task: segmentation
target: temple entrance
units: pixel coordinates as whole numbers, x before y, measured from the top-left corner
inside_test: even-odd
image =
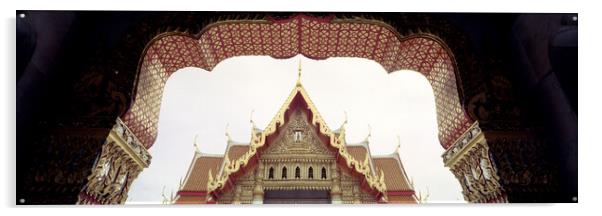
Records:
[[[421,73],[431,84],[435,98],[439,141],[444,149],[450,149],[459,140],[465,143],[485,143],[471,138],[481,132],[477,122],[470,118],[461,104],[461,92],[456,79],[458,69],[454,57],[444,41],[437,37],[429,34],[415,34],[410,37],[404,37],[397,33],[394,28],[386,24],[371,22],[369,18],[361,22],[342,17],[338,18],[334,16],[316,17],[303,14],[298,14],[285,18],[266,17],[265,21],[248,23],[244,22],[218,23],[203,30],[203,34],[196,36],[184,34],[165,34],[146,44],[141,59],[141,63],[137,68],[137,83],[133,98],[137,98],[118,119],[136,140],[137,148],[145,150],[150,149],[156,141],[158,126],[159,106],[163,93],[164,86],[168,78],[179,69],[186,67],[194,67],[212,71],[217,64],[227,58],[237,56],[269,56],[279,59],[288,58],[300,54],[315,60],[321,60],[333,57],[354,57],[372,60],[380,64],[388,73],[400,70],[411,70]],[[253,35],[266,35],[263,39],[251,37],[253,41],[264,41],[261,47],[273,47],[255,50],[254,46],[238,47],[234,44],[246,43],[248,36],[230,33],[231,28]],[[281,41],[281,36],[272,36],[262,29],[274,28],[288,34],[289,25],[296,29],[290,38],[296,46]],[[457,146],[456,150],[448,152],[443,158],[447,167],[458,167],[462,157],[455,154],[461,146]],[[485,183],[492,186],[487,190],[497,192],[486,199],[479,195],[470,198],[465,195],[465,199],[476,202],[489,200],[499,197],[503,197],[498,187],[492,183]],[[467,179],[468,174],[452,171],[463,186],[481,179]],[[353,45],[357,39],[367,42],[365,49],[355,49]],[[90,189],[83,193],[87,197],[98,197],[97,191]],[[483,160],[483,167],[489,167],[489,154],[479,152],[474,155],[486,155],[487,160]],[[102,166],[96,166],[96,170],[92,175],[102,174]],[[322,50],[318,47],[336,47],[335,51]],[[223,41],[227,38],[227,44],[214,44],[218,41]],[[467,145],[466,150],[472,149],[475,145]],[[214,50],[205,47],[223,47]],[[323,40],[328,44],[316,44]],[[371,34],[378,34],[378,37],[370,37]],[[303,40],[307,37],[318,40]],[[113,158],[108,153],[105,158]],[[329,26],[328,30],[320,26]],[[142,172],[143,167],[135,172]],[[477,164],[461,164],[465,166]],[[493,181],[498,180],[495,175]],[[346,30],[333,30],[350,28]]]
[[[113,204],[126,202],[131,184],[151,162],[150,149],[156,141],[160,106],[164,84],[172,73],[187,66],[211,71],[222,60],[237,56],[268,56],[278,59],[290,58],[299,54],[317,60],[335,57],[350,57],[367,59],[379,63],[387,73],[407,68],[423,74],[432,86],[435,98],[439,139],[442,148],[447,150],[442,159],[463,188],[464,199],[470,202],[496,202],[577,201],[577,118],[570,106],[564,106],[565,95],[555,82],[556,62],[548,62],[545,56],[558,56],[550,52],[550,42],[536,35],[550,35],[568,22],[576,28],[576,16],[553,15],[554,19],[514,14],[400,13],[333,12],[307,13],[277,12],[112,12],[102,13],[33,11],[21,14],[16,27],[24,26],[26,32],[46,31],[64,34],[52,36],[61,44],[50,46],[30,44],[26,51],[35,57],[19,58],[23,70],[18,69],[17,108],[17,135],[16,202],[20,204]],[[201,184],[194,195],[206,196],[206,186]],[[288,166],[289,178],[295,175],[295,168]],[[539,31],[531,26],[550,26]],[[303,138],[302,134],[297,134],[296,142]],[[358,76],[349,73],[342,78]],[[40,22],[29,22],[37,17]]]
[[[328,190],[269,190],[265,191],[264,198],[264,204],[331,204],[330,193]]]
[[[547,193],[551,185],[560,185],[555,181],[557,174],[547,171],[555,169],[545,163],[548,154],[540,153],[545,146],[530,130],[523,130],[521,114],[512,97],[511,82],[505,76],[505,67],[498,70],[499,75],[490,74],[484,75],[478,63],[470,56],[471,50],[463,49],[469,43],[455,33],[451,33],[448,27],[430,18],[415,17],[417,24],[406,25],[405,14],[395,18],[385,16],[380,18],[393,22],[390,24],[367,16],[350,18],[343,14],[335,14],[327,16],[300,14],[273,17],[268,14],[249,20],[224,16],[223,20],[201,25],[193,25],[189,20],[213,20],[188,17],[177,23],[189,23],[182,27],[167,28],[163,26],[147,27],[132,32],[147,40],[129,40],[114,56],[119,57],[106,73],[86,73],[87,82],[83,82],[75,89],[103,89],[106,82],[96,82],[118,76],[126,78],[116,80],[113,86],[127,86],[133,91],[115,89],[115,96],[105,98],[120,102],[110,106],[98,105],[85,116],[112,116],[118,109],[119,115],[112,130],[114,135],[107,138],[104,143],[116,143],[122,148],[118,154],[107,150],[89,158],[100,158],[103,163],[93,163],[92,171],[80,172],[88,175],[89,180],[78,195],[78,203],[104,204],[125,202],[129,185],[150,162],[150,155],[146,150],[151,148],[156,141],[160,103],[164,86],[169,76],[181,68],[194,67],[212,71],[217,64],[227,58],[238,56],[268,56],[278,59],[285,59],[299,54],[318,60],[334,57],[351,57],[368,59],[377,62],[389,73],[400,70],[412,70],[423,74],[432,86],[436,105],[439,142],[444,149],[443,161],[463,187],[464,199],[470,202],[509,202],[508,196],[518,200],[523,200],[519,194],[524,193],[533,194],[535,201]],[[117,175],[123,187],[106,187],[113,178],[104,178],[108,173]],[[101,123],[75,122],[92,129],[110,124],[105,117]],[[81,91],[82,99],[99,93]],[[100,149],[99,138],[89,138],[98,144],[94,149]],[[486,126],[487,132],[480,130],[481,122]],[[508,191],[522,191],[510,196]],[[517,173],[514,167],[524,167]],[[199,190],[198,194],[204,195],[208,192]],[[126,167],[132,171],[125,171],[119,167]],[[113,190],[107,199],[107,190]],[[529,188],[533,184],[537,189]]]

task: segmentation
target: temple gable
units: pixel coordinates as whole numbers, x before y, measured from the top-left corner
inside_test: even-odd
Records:
[[[401,179],[405,183],[405,176],[396,175],[386,178],[382,170],[375,172],[370,157],[356,157],[358,153],[356,145],[351,152],[345,140],[344,124],[335,131],[330,130],[311,101],[299,80],[295,87],[279,111],[264,130],[259,130],[253,123],[251,142],[247,145],[228,143],[228,147],[217,175],[207,172],[206,181],[201,182],[207,185],[205,191],[181,193],[190,196],[205,196],[206,203],[365,203],[387,202],[387,187],[384,179]],[[412,201],[413,190],[401,191],[404,197],[409,196]],[[365,145],[364,154],[369,155],[369,149]],[[396,166],[392,169],[400,169],[402,166]]]
[[[270,158],[287,157],[291,156],[298,157],[334,157],[332,153],[327,149],[325,145],[317,136],[314,126],[309,123],[307,119],[307,115],[299,109],[296,109],[291,116],[289,122],[283,127],[282,131],[272,144],[268,147],[264,153],[264,157]]]

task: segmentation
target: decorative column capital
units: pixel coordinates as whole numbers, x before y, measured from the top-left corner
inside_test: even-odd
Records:
[[[92,173],[88,177],[88,182],[81,191],[77,204],[123,204],[126,200],[129,187],[133,181],[143,169],[149,166],[151,157],[147,150],[121,120],[117,119],[115,124],[106,139],[92,169]]]
[[[469,150],[480,140],[484,138],[481,130],[479,126],[478,121],[474,121],[476,122],[470,127],[459,137],[456,140],[442,155],[443,160],[446,167],[450,167],[460,159],[462,155],[466,154],[468,150]]]
[[[149,166],[152,158],[150,154],[135,135],[123,122],[120,118],[116,118],[116,123],[112,129],[109,134],[109,138],[116,141],[117,144],[127,152],[130,157],[132,157],[141,168],[145,168]]]
[[[507,201],[505,192],[500,183],[500,178],[495,163],[494,163],[485,137],[478,125],[476,121],[448,150],[444,152],[442,156],[446,167],[449,167],[452,172],[460,182],[463,188],[464,198],[470,202],[505,202]]]

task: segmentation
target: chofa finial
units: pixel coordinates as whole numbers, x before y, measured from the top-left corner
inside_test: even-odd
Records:
[[[369,130],[367,135],[364,140],[365,143],[368,144],[369,144],[371,136],[372,128],[370,124],[368,124],[368,128]]]
[[[231,141],[231,137],[229,131],[229,123],[227,123],[225,127],[225,136],[227,137],[228,141]]]
[[[299,60],[298,70],[298,74],[297,85],[301,85],[301,74],[302,70],[301,63],[301,57]]]
[[[166,187],[164,184],[162,190],[161,195],[163,199],[162,202],[162,204],[168,204],[168,199],[166,195],[165,196],[165,191]]]
[[[194,147],[196,152],[199,153],[200,153],[200,149],[198,144],[197,142],[198,138],[198,134],[195,134],[193,144],[194,142]]]
[[[395,150],[395,154],[396,152],[398,154],[400,150],[400,137],[401,136],[397,135],[397,145]]]

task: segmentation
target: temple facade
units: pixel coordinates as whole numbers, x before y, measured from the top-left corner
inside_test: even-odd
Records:
[[[151,11],[17,11],[16,24],[16,168],[15,203],[19,205],[54,204],[124,204],[128,198],[129,188],[153,162],[152,148],[157,138],[160,109],[165,85],[170,76],[187,67],[199,68],[210,72],[225,59],[241,56],[269,56],[276,59],[287,59],[299,54],[317,61],[337,57],[353,57],[377,62],[388,73],[403,70],[413,70],[423,75],[432,87],[436,108],[439,144],[445,150],[441,160],[460,184],[465,201],[473,203],[505,202],[516,203],[578,203],[578,108],[577,104],[578,13],[479,13],[317,12]],[[275,137],[284,133],[284,119],[253,135],[246,150],[243,159],[232,155],[239,147],[235,142],[220,156],[196,155],[192,165],[218,163],[200,174],[196,170],[178,198],[206,202],[207,195],[191,196],[206,193],[218,198],[232,189],[240,174],[256,170],[266,148],[274,144]],[[350,171],[362,184],[360,189],[374,194],[379,173],[378,157],[369,157],[370,166],[346,164],[366,158],[347,156],[355,154],[351,146],[324,125],[314,122],[314,115],[309,113],[308,120],[328,150],[332,151],[339,169]],[[383,171],[387,200],[391,202],[403,187],[395,189],[390,172]],[[271,196],[263,178],[257,194],[267,199]],[[295,168],[287,167],[287,181],[294,176]],[[274,181],[281,176],[282,168],[274,167]],[[314,181],[322,168],[312,166]],[[340,78],[354,78],[357,74],[343,73]],[[213,181],[200,181],[193,178],[209,178],[210,172]],[[310,170],[300,168],[300,178]],[[338,194],[339,188],[333,188],[331,196]],[[326,168],[327,178],[334,179]],[[228,161],[232,167],[221,166]]]
[[[348,144],[345,140],[345,126],[347,121],[337,130],[329,129],[313,104],[300,81],[296,85],[279,111],[266,128],[262,130],[253,125],[250,143],[241,143],[232,141],[229,136],[226,150],[223,155],[217,155],[202,153],[197,148],[184,181],[173,202],[177,204],[240,204],[285,203],[331,203],[335,204],[370,203],[418,203],[411,181],[409,181],[397,151],[388,155],[371,155],[368,137],[360,143]]]

